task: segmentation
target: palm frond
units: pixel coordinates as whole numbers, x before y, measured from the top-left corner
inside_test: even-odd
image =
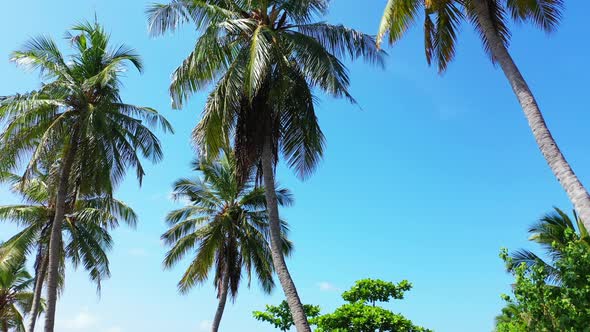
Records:
[[[441,73],[445,71],[448,65],[453,59],[455,55],[455,48],[457,37],[457,31],[460,23],[464,18],[463,14],[453,0],[445,0],[444,1],[438,2],[434,9],[436,16],[436,26],[433,40],[434,56],[438,63],[438,69]]]
[[[417,18],[423,3],[421,0],[388,0],[384,12],[378,31],[376,39],[378,48],[382,43],[384,37],[387,33],[389,36],[389,43],[396,43],[412,25],[413,25]]]
[[[377,48],[376,41],[374,37],[353,29],[345,27],[344,25],[332,25],[325,23],[315,23],[303,25],[297,27],[298,31],[315,39],[329,52],[339,58],[347,57],[351,59],[364,58],[370,63],[377,64],[383,68],[385,52]]]
[[[564,0],[507,0],[506,5],[511,14],[512,17],[515,21],[530,22],[546,32],[550,33],[556,30],[561,20],[565,4]]]
[[[174,186],[174,194],[183,201],[186,205],[169,213],[166,220],[170,227],[161,237],[165,244],[170,246],[163,263],[165,268],[170,268],[178,263],[189,254],[194,253],[193,258],[178,283],[179,292],[185,293],[195,286],[207,280],[212,270],[216,288],[227,281],[229,287],[229,296],[236,298],[243,271],[248,276],[248,286],[254,273],[264,291],[270,292],[274,286],[272,258],[270,252],[269,227],[263,188],[254,186],[252,176],[248,177],[243,184],[236,179],[236,159],[231,151],[227,150],[216,160],[202,158],[193,162],[194,170],[202,174],[201,179],[179,179]],[[281,188],[276,191],[280,203],[284,205],[292,204],[292,195],[287,189]],[[287,239],[288,228],[286,222],[282,220],[283,248],[286,255],[292,251],[292,243]]]
[[[72,79],[70,70],[62,54],[57,45],[52,39],[45,36],[38,36],[40,37],[31,38],[24,46],[21,50],[13,52],[11,56],[11,61],[26,69],[33,70],[40,69],[43,76],[50,78],[61,78],[71,83]]]

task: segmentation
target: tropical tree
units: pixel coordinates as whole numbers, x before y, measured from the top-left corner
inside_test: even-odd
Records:
[[[19,332],[25,332],[24,319],[24,314],[30,305],[33,295],[29,290],[34,281],[30,274],[24,269],[24,260],[16,261],[12,260],[10,264],[0,265],[0,331],[5,332],[11,330]]]
[[[42,75],[43,85],[36,91],[4,97],[0,102],[0,118],[8,124],[0,136],[0,169],[4,171],[16,168],[26,160],[23,178],[26,182],[40,165],[43,156],[51,155],[60,157],[60,166],[57,172],[54,222],[51,227],[47,271],[47,306],[45,332],[53,332],[58,287],[62,230],[67,210],[68,201],[72,200],[69,181],[76,174],[84,174],[92,179],[84,182],[90,186],[83,191],[111,194],[113,189],[122,178],[128,167],[133,167],[140,182],[144,175],[140,155],[155,162],[163,158],[159,140],[149,128],[158,125],[165,130],[171,129],[167,121],[153,109],[124,103],[120,96],[120,75],[128,63],[141,71],[142,64],[138,55],[127,46],[109,47],[109,36],[97,22],[75,25],[68,36],[75,52],[68,58],[64,57],[54,41],[46,37],[33,38],[20,50],[13,53],[11,60],[20,66],[31,69],[39,69]]]
[[[275,168],[281,155],[301,179],[311,174],[322,157],[324,146],[324,137],[317,121],[314,105],[316,99],[313,92],[315,88],[330,95],[354,101],[348,90],[349,80],[347,70],[341,60],[346,57],[354,59],[362,57],[373,63],[382,63],[383,55],[377,48],[373,37],[343,26],[314,21],[326,13],[329,0],[173,0],[169,4],[152,6],[148,10],[150,30],[155,36],[175,29],[183,23],[192,22],[201,33],[192,52],[174,72],[170,89],[174,107],[179,108],[195,92],[213,86],[206,103],[203,116],[193,133],[193,139],[205,157],[214,159],[232,137],[238,166],[238,176],[244,179],[254,167],[258,169],[259,178],[264,184],[270,223],[271,246],[274,265],[299,332],[309,332],[310,328],[296,288],[281,252],[279,212],[275,190]]]
[[[189,204],[168,214],[167,219],[170,229],[162,235],[163,241],[171,247],[164,260],[164,267],[171,268],[190,252],[194,252],[194,257],[179,282],[177,287],[181,293],[186,293],[194,286],[207,280],[212,270],[214,274],[214,284],[217,290],[219,302],[212,326],[212,332],[218,331],[228,295],[235,300],[242,279],[243,271],[248,277],[248,285],[250,285],[253,272],[265,292],[270,293],[274,286],[272,261],[269,240],[269,224],[263,187],[254,187],[252,179],[237,181],[235,160],[230,151],[215,161],[201,160],[194,163],[194,169],[202,174],[202,178],[180,179],[174,185],[173,197]],[[292,243],[286,238],[287,230],[287,223],[281,220],[281,243],[282,253],[288,255],[292,249]],[[277,189],[276,194],[280,205],[292,205],[292,195],[287,189]]]
[[[496,329],[495,327],[495,332],[526,332],[528,327],[528,323],[530,322],[530,318],[523,313],[518,305],[507,299],[508,301],[507,305],[502,309],[500,315],[496,316],[495,321]]]
[[[413,332],[431,332],[431,330],[415,325],[401,314],[397,314],[376,304],[379,302],[388,302],[393,299],[403,299],[405,293],[413,287],[406,279],[397,284],[385,281],[372,279],[365,279],[357,281],[351,289],[343,293],[342,297],[347,303],[339,307],[332,313],[321,316],[317,318],[318,331],[325,332],[366,332],[370,331]]]
[[[294,325],[293,318],[288,305],[287,301],[283,300],[278,306],[270,305],[266,305],[265,311],[253,311],[253,317],[258,320],[269,323],[278,329],[285,332],[290,330],[290,328]],[[321,308],[316,305],[304,304],[304,308],[308,321],[311,325],[315,325],[315,320],[320,314]]]
[[[466,19],[472,23],[480,34],[484,48],[494,63],[499,63],[515,94],[523,110],[536,142],[549,166],[565,191],[584,222],[586,229],[590,231],[590,195],[576,175],[556,143],[545,121],[538,104],[532,92],[508,50],[510,38],[509,20],[531,23],[549,34],[556,30],[562,15],[565,0],[388,0],[379,29],[378,38],[380,44],[388,33],[388,41],[395,44],[423,13],[424,19],[425,53],[428,64],[436,63],[440,72],[445,72],[448,63],[454,59],[459,26]]]
[[[557,208],[554,213],[545,216],[531,228],[531,241],[538,243],[544,248],[549,261],[545,261],[531,252],[521,250],[510,256],[505,248],[500,255],[506,264],[508,271],[514,276],[515,280],[511,287],[512,295],[501,295],[507,304],[496,319],[496,332],[547,331],[565,331],[570,332],[587,330],[590,317],[590,285],[587,280],[590,273],[590,244],[587,233],[579,219],[575,215],[573,220]]]
[[[544,256],[548,257],[550,261],[545,260],[530,250],[525,249],[521,249],[511,254],[511,270],[524,263],[528,268],[537,267],[541,267],[546,271],[549,283],[559,284],[561,277],[558,269],[554,266],[555,262],[562,258],[564,248],[572,241],[577,241],[586,244],[590,250],[590,237],[581,220],[575,212],[573,212],[573,219],[561,210],[556,207],[554,212],[547,214],[529,228],[529,240],[538,244],[543,248],[545,252]]]
[[[37,171],[34,177],[25,182],[18,175],[6,173],[0,175],[0,180],[11,183],[13,192],[23,198],[24,204],[6,205],[0,207],[0,220],[13,221],[24,228],[0,246],[0,257],[24,259],[29,254],[33,254],[35,271],[32,303],[29,309],[30,317],[27,332],[33,332],[40,309],[42,290],[47,278],[47,269],[49,253],[50,232],[55,212],[55,186],[50,172]],[[87,195],[79,192],[73,195],[77,200],[68,203],[63,229],[62,243],[60,247],[59,288],[64,288],[66,258],[75,269],[81,264],[88,272],[91,280],[96,283],[98,292],[101,288],[101,281],[110,276],[109,262],[107,252],[112,246],[112,239],[109,232],[118,226],[121,221],[132,227],[136,225],[137,217],[133,210],[124,203],[113,198],[109,195]],[[69,183],[81,183],[72,179]],[[58,165],[53,165],[54,172]]]

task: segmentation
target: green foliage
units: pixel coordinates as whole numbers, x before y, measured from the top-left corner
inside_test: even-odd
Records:
[[[315,114],[315,91],[324,92],[331,96],[342,97],[354,102],[349,92],[350,78],[342,59],[364,58],[371,62],[381,64],[384,53],[377,49],[374,37],[344,26],[318,22],[327,12],[329,0],[244,1],[240,0],[215,1],[195,0],[173,0],[167,5],[152,5],[148,10],[150,32],[157,35],[176,29],[183,23],[192,23],[201,33],[192,52],[174,72],[170,89],[174,107],[180,107],[193,93],[211,88],[202,119],[194,132],[194,141],[204,154],[213,158],[233,136],[240,173],[244,174],[258,165],[264,140],[271,137],[276,157],[282,156],[299,177],[306,178],[316,167],[323,154],[324,138]]]
[[[403,299],[404,292],[408,291],[413,287],[406,279],[397,284],[380,280],[366,279],[362,280],[356,281],[355,285],[349,290],[342,294],[342,298],[346,301],[352,303],[358,302],[375,304],[377,302],[388,302],[392,299]]]
[[[344,292],[342,296],[344,300],[349,302],[336,309],[333,313],[320,316],[317,320],[318,331],[325,332],[365,332],[384,331],[407,332],[425,332],[430,330],[414,325],[412,322],[400,314],[394,313],[384,308],[375,305],[376,302],[388,302],[392,299],[403,299],[404,292],[409,291],[412,286],[409,282],[405,280],[397,284],[380,280],[364,279],[359,281],[349,290]]]
[[[67,217],[63,225],[64,241],[60,251],[61,273],[65,272],[65,263],[67,259],[75,269],[81,265],[88,271],[91,280],[95,282],[99,291],[102,280],[110,276],[109,262],[107,253],[112,246],[112,239],[109,233],[123,222],[132,227],[136,225],[137,217],[134,211],[123,202],[105,194],[100,195],[83,193],[78,190],[71,195],[77,196],[76,201],[68,204]],[[0,183],[7,183],[12,185],[12,192],[22,198],[25,203],[21,204],[0,206],[0,221],[11,221],[22,227],[19,232],[0,245],[0,266],[4,261],[25,259],[29,254],[35,254],[34,265],[38,271],[48,256],[50,231],[53,223],[55,191],[51,176],[52,170],[36,171],[28,181],[14,174],[4,173],[0,178]],[[46,278],[46,275],[40,276],[35,277]]]
[[[33,294],[29,291],[34,280],[24,267],[24,260],[11,260],[10,263],[0,265],[0,329],[6,331],[25,332],[24,320],[25,320],[23,313],[27,311],[30,306],[33,296]]]
[[[260,311],[254,311],[253,315],[257,320],[267,322],[271,324],[276,328],[282,331],[288,331],[294,324],[293,320],[287,301],[283,300],[278,306],[266,305],[266,310],[262,312]],[[320,306],[306,304],[303,305],[304,311],[310,325],[316,325],[316,319],[320,314]]]
[[[162,240],[171,247],[164,258],[164,266],[169,269],[183,259],[188,254],[194,251],[194,256],[178,284],[178,288],[181,293],[186,293],[194,286],[207,280],[211,269],[214,273],[214,283],[216,288],[229,287],[229,296],[236,297],[243,275],[247,276],[249,286],[253,274],[257,277],[263,290],[270,293],[274,286],[273,277],[274,269],[271,256],[269,240],[269,226],[263,187],[255,187],[251,177],[242,184],[236,176],[236,166],[232,152],[228,152],[215,161],[205,159],[195,162],[195,170],[202,174],[202,177],[180,179],[175,183],[173,195],[176,199],[187,202],[185,206],[170,212],[166,220],[170,227],[168,231],[162,235]],[[288,224],[282,220],[282,245],[284,254],[289,254],[292,249],[292,244],[287,238]],[[278,189],[276,193],[280,205],[290,205],[293,201],[291,194],[287,189]]]
[[[409,320],[404,317],[400,314],[397,314],[378,306],[370,306],[359,302],[346,304],[336,309],[334,313],[322,316],[318,320],[319,332],[368,332],[381,331],[404,332],[423,332],[429,330],[416,326]]]
[[[99,287],[101,278],[109,275],[107,255],[103,251],[111,247],[111,238],[106,230],[118,220],[107,216],[113,211],[125,212],[114,204],[111,211],[97,209],[102,203],[111,202],[114,190],[123,179],[129,168],[135,169],[137,179],[141,183],[145,173],[142,163],[142,157],[157,163],[163,158],[161,143],[152,130],[158,127],[165,132],[172,131],[170,124],[153,108],[126,104],[121,97],[121,76],[129,66],[142,71],[142,61],[135,51],[124,45],[112,46],[109,35],[99,23],[84,22],[73,26],[66,34],[74,51],[66,57],[51,38],[45,37],[32,38],[19,50],[12,53],[10,60],[22,68],[40,71],[42,82],[38,90],[0,98],[0,120],[4,125],[0,135],[0,172],[18,172],[24,167],[22,184],[32,181],[37,172],[53,169],[46,165],[59,164],[58,170],[51,175],[51,186],[59,194],[49,198],[47,207],[55,212],[45,216],[45,220],[37,218],[33,228],[28,228],[8,241],[30,249],[34,239],[47,238],[51,241],[38,242],[37,262],[47,262],[48,270],[47,277],[48,311],[46,329],[53,329],[57,292],[63,281],[66,255],[76,265],[83,264]],[[79,193],[98,199],[75,215],[69,215],[76,207]],[[73,237],[67,245],[62,243],[62,227],[69,230]],[[31,210],[26,208],[13,216],[31,216]],[[47,219],[53,219],[54,223],[47,223]]]
[[[393,299],[403,299],[404,292],[409,291],[412,285],[406,280],[396,284],[380,280],[364,279],[356,282],[351,289],[343,293],[342,298],[349,303],[343,305],[330,314],[320,315],[320,306],[304,305],[304,309],[310,323],[317,326],[316,332],[372,332],[376,331],[415,332],[428,332],[429,330],[415,325],[409,320],[400,314],[394,313],[384,308],[375,305],[376,302],[388,302]],[[268,322],[281,331],[288,331],[293,325],[293,320],[287,302],[283,301],[279,306],[267,305],[265,312],[255,311],[252,315],[258,320]]]
[[[511,254],[512,262],[508,269],[517,267],[522,263],[530,267],[535,266],[542,266],[547,274],[548,281],[559,283],[560,277],[559,271],[553,266],[554,262],[560,259],[562,255],[562,250],[570,241],[579,241],[590,245],[590,237],[580,218],[573,212],[573,219],[561,210],[555,207],[554,212],[547,214],[529,228],[529,240],[541,246],[545,251],[550,261],[546,261],[531,251],[525,249],[521,249]]]
[[[498,317],[496,330],[502,332],[527,331],[562,331],[567,332],[588,331],[588,321],[590,321],[590,247],[585,237],[580,237],[572,227],[565,227],[561,233],[560,238],[553,241],[549,251],[552,261],[548,263],[538,260],[534,262],[517,262],[504,248],[500,256],[505,262],[509,271],[514,275],[515,279],[512,296],[502,295],[507,304]],[[541,220],[542,229],[549,230],[555,230],[555,223],[547,224],[551,219]],[[536,239],[549,235],[542,232],[532,239]]]
[[[74,51],[70,56],[65,56],[52,39],[45,37],[33,38],[11,56],[11,61],[25,69],[40,70],[42,83],[38,90],[0,98],[0,119],[5,124],[0,134],[0,171],[15,171],[24,165],[24,179],[28,180],[43,167],[49,155],[52,162],[64,159],[64,151],[77,151],[72,166],[73,181],[85,186],[83,191],[112,194],[114,188],[123,178],[128,168],[134,168],[140,183],[145,173],[140,156],[156,162],[163,157],[160,142],[150,128],[159,128],[165,131],[172,131],[170,124],[154,109],[124,103],[121,97],[121,76],[129,65],[141,71],[143,67],[140,57],[126,45],[114,46],[110,44],[109,35],[99,23],[87,23],[76,24],[67,34]]]

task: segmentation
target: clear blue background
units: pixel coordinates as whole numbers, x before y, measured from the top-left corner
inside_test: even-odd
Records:
[[[570,210],[571,206],[540,155],[520,109],[502,73],[490,63],[470,25],[463,26],[456,60],[442,77],[425,64],[419,25],[400,43],[391,49],[385,72],[361,63],[351,64],[352,90],[363,109],[324,97],[317,111],[329,143],[325,160],[311,180],[299,183],[288,169],[279,168],[278,179],[295,192],[297,204],[281,212],[291,223],[296,252],[288,262],[305,303],[320,304],[326,313],[342,303],[339,294],[358,279],[370,277],[396,281],[408,279],[415,285],[404,301],[387,305],[422,325],[443,332],[490,331],[502,304],[500,294],[509,290],[509,279],[498,256],[501,247],[516,248],[527,246],[527,226],[554,205]],[[148,38],[144,0],[3,1],[0,22],[0,95],[28,91],[40,85],[37,74],[24,72],[8,62],[9,54],[32,36],[46,34],[57,38],[65,49],[68,44],[61,39],[66,29],[77,21],[98,17],[111,33],[113,42],[124,42],[136,48],[146,61],[145,75],[128,72],[123,95],[127,102],[152,106],[166,115],[176,128],[176,135],[162,136],[166,157],[164,162],[147,168],[148,175],[141,190],[132,176],[121,186],[117,196],[132,205],[142,218],[136,231],[121,228],[115,232],[115,247],[110,256],[113,277],[105,282],[100,299],[83,271],[67,270],[67,288],[58,306],[58,331],[116,332],[202,331],[212,318],[216,303],[212,282],[196,288],[187,296],[178,295],[175,286],[184,265],[170,271],[162,271],[161,262],[165,250],[158,238],[165,229],[162,217],[176,205],[168,199],[174,179],[189,175],[189,163],[194,153],[189,141],[190,131],[199,119],[206,94],[197,94],[183,111],[172,111],[167,92],[170,74],[190,50],[197,35],[189,25],[174,35],[153,39]],[[570,1],[559,33],[549,36],[528,27],[515,26],[511,52],[537,96],[553,134],[584,183],[590,184],[590,160],[586,135],[588,127],[588,43],[582,42],[590,5],[583,1]],[[243,287],[235,304],[228,305],[222,324],[222,331],[265,332],[273,329],[251,318],[251,311],[282,300],[280,288],[270,298],[254,287]],[[386,0],[357,1],[335,0],[327,20],[375,33]],[[0,241],[9,238],[17,229],[0,223]],[[0,204],[17,201],[4,187]]]

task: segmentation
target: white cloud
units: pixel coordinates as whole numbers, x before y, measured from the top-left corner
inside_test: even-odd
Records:
[[[66,319],[59,322],[60,326],[65,329],[76,330],[86,330],[95,325],[98,320],[98,318],[89,312],[88,308],[84,308],[84,309],[71,319]]]
[[[323,281],[325,282],[320,282],[316,285],[319,287],[320,291],[328,292],[333,291],[338,291],[338,288],[331,283],[329,282],[327,282]]]
[[[212,322],[208,320],[203,320],[199,323],[198,327],[199,331],[209,331],[211,328]]]

